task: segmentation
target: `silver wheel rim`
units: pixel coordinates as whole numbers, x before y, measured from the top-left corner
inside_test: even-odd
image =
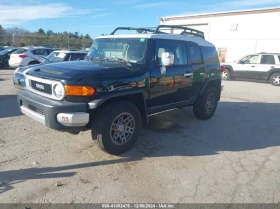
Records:
[[[228,73],[225,71],[224,70],[221,74],[222,78],[227,78],[228,77]]]
[[[279,86],[280,82],[280,75],[277,75],[273,76],[272,80],[274,84],[278,84]]]
[[[205,110],[207,114],[211,114],[213,111],[215,107],[216,101],[215,95],[216,94],[212,93],[208,95],[206,102]]]
[[[118,145],[122,145],[128,142],[129,140],[132,136],[134,132],[135,128],[135,124],[134,117],[129,113],[121,113],[115,118],[111,126],[110,133],[111,140],[112,140],[114,144]]]

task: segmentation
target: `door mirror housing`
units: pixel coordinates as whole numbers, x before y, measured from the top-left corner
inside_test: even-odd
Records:
[[[174,65],[174,54],[171,52],[163,52],[161,57],[161,61],[163,66],[170,66]]]
[[[245,64],[245,61],[241,60],[240,62],[239,60],[239,64]]]

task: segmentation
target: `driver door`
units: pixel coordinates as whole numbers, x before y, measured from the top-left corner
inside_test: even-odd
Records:
[[[241,59],[237,64],[234,70],[235,72],[235,77],[252,79],[256,79],[258,77],[258,73],[257,68],[260,62],[260,55],[256,54],[254,55],[249,55]]]

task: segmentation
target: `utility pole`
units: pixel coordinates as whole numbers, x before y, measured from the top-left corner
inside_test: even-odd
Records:
[[[12,34],[13,39],[12,42],[13,42],[13,46],[15,46],[15,33]]]
[[[68,35],[68,50],[70,50],[69,45],[69,32]]]

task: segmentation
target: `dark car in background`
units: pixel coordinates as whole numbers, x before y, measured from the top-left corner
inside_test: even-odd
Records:
[[[54,63],[69,61],[73,61],[84,60],[87,54],[87,52],[85,51],[78,51],[60,50],[56,50],[58,51],[54,51],[49,55],[39,64],[30,65],[26,66],[19,67],[15,70],[14,74],[13,79],[14,86],[20,88],[24,88],[25,86],[25,78],[24,74],[29,70],[35,67],[36,67],[49,64]]]
[[[9,63],[10,56],[13,52],[17,50],[17,48],[7,48],[9,49],[5,49],[1,51],[0,52],[0,69],[4,68],[9,67],[8,61]]]

